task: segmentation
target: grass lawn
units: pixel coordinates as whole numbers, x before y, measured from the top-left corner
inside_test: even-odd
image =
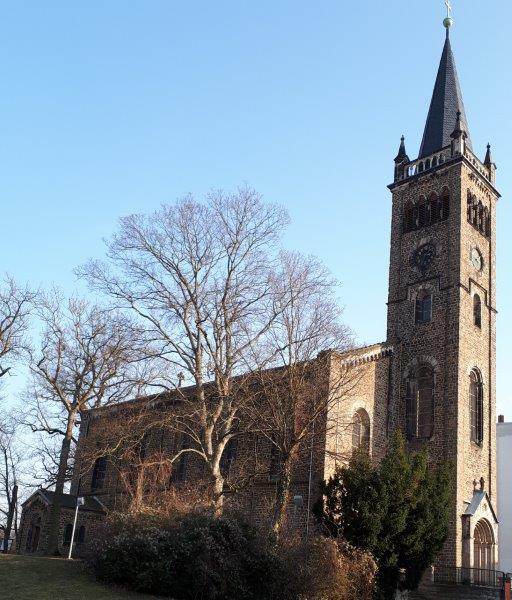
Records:
[[[0,555],[0,599],[9,600],[157,600],[152,596],[137,594],[107,587],[96,582],[85,572],[82,564],[78,561],[68,561],[64,559],[59,559],[10,555]]]

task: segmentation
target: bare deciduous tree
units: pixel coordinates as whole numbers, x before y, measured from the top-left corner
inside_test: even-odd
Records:
[[[40,297],[37,305],[38,313],[43,325],[40,347],[32,356],[31,367],[32,383],[27,392],[27,402],[31,408],[26,418],[33,432],[41,432],[62,439],[56,456],[50,453],[49,460],[55,460],[55,493],[50,518],[48,553],[53,555],[58,549],[58,532],[61,500],[69,470],[70,457],[75,440],[74,435],[81,413],[88,409],[124,400],[139,391],[139,379],[134,367],[138,359],[139,334],[128,319],[116,312],[74,298],[66,302],[56,293]]]
[[[16,442],[16,437],[18,433],[16,423],[11,418],[4,418],[0,424],[0,492],[1,496],[0,507],[0,514],[3,515],[1,527],[4,535],[2,551],[6,554],[9,550],[9,541],[14,528],[15,538],[17,533],[18,513],[18,499],[19,481],[22,459],[20,449]]]
[[[222,512],[224,480],[221,468],[221,457],[228,442],[243,428],[238,419],[240,405],[246,398],[244,377],[235,377],[253,369],[254,348],[271,326],[276,316],[270,279],[275,267],[276,243],[288,218],[281,208],[263,203],[259,195],[247,187],[233,194],[211,193],[203,203],[188,197],[149,216],[133,215],[122,219],[119,231],[108,244],[108,262],[93,261],[81,270],[95,290],[102,290],[121,307],[133,310],[145,325],[150,354],[162,363],[163,385],[181,396],[181,409],[174,417],[173,427],[187,439],[187,444],[172,457],[173,462],[183,453],[193,453],[203,461],[211,479],[216,514]],[[193,396],[181,392],[181,382],[195,385]]]
[[[18,286],[11,277],[6,276],[3,286],[0,290],[0,379],[11,371],[13,361],[19,359],[27,347],[27,341],[25,337],[27,331],[29,314],[34,295],[29,289]]]
[[[317,451],[325,452],[327,436],[337,428],[347,425],[341,422],[337,404],[350,394],[360,379],[361,371],[356,368],[333,368],[332,358],[336,353],[347,351],[353,344],[351,332],[341,323],[341,311],[335,297],[336,283],[318,260],[284,252],[281,256],[281,267],[273,279],[275,302],[279,304],[274,324],[265,337],[263,354],[273,358],[273,368],[262,370],[259,375],[260,395],[252,395],[249,409],[255,428],[272,443],[279,464],[275,474],[276,490],[272,521],[273,533],[278,536],[285,520],[294,464],[302,456],[312,455]]]

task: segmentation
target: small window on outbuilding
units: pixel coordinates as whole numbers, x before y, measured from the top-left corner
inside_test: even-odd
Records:
[[[418,294],[416,299],[415,314],[415,321],[417,324],[430,323],[432,319],[432,296],[430,292],[425,290],[421,290]]]
[[[71,543],[72,533],[73,529],[73,525],[70,523],[65,526],[65,527],[63,535],[63,545],[68,547]]]
[[[473,313],[474,325],[480,329],[482,325],[482,313],[481,300],[479,295],[475,294],[473,298]]]
[[[78,530],[77,539],[77,544],[83,544],[85,541],[85,526],[83,525],[81,525]]]

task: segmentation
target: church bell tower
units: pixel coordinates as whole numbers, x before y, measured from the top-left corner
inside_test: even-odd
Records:
[[[496,205],[500,196],[495,186],[495,167],[489,145],[483,161],[476,155],[471,138],[450,40],[450,31],[453,21],[450,16],[444,21],[446,37],[418,157],[410,160],[403,137],[395,160],[394,181],[389,187],[392,193],[392,218],[387,333],[388,342],[393,348],[389,410],[389,428],[404,430],[411,450],[427,446],[431,464],[451,459],[455,466],[454,502],[450,535],[439,561],[443,565],[495,570],[498,557],[498,525],[496,513],[495,351],[496,294],[495,289],[496,255]]]

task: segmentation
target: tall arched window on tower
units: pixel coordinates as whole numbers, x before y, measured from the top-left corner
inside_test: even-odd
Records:
[[[99,457],[94,464],[92,475],[91,484],[91,491],[100,491],[103,487],[106,473],[107,463],[107,457]]]
[[[483,384],[479,373],[475,368],[470,375],[470,403],[471,425],[471,440],[478,445],[482,445],[483,441]]]
[[[415,371],[407,380],[406,401],[406,409],[407,435],[408,439],[427,439],[431,437],[433,432],[434,400],[434,373],[430,366],[420,366]]]
[[[355,414],[353,418],[352,441],[352,447],[353,451],[360,449],[364,450],[365,452],[369,452],[370,446],[370,419],[367,411],[363,409],[359,409]]]
[[[473,298],[473,315],[474,325],[479,328],[481,328],[482,323],[481,310],[481,300],[479,295],[475,294]]]
[[[415,313],[415,322],[418,324],[426,323],[430,323],[432,319],[432,296],[430,292],[426,290],[421,290],[418,294],[416,298]]]

